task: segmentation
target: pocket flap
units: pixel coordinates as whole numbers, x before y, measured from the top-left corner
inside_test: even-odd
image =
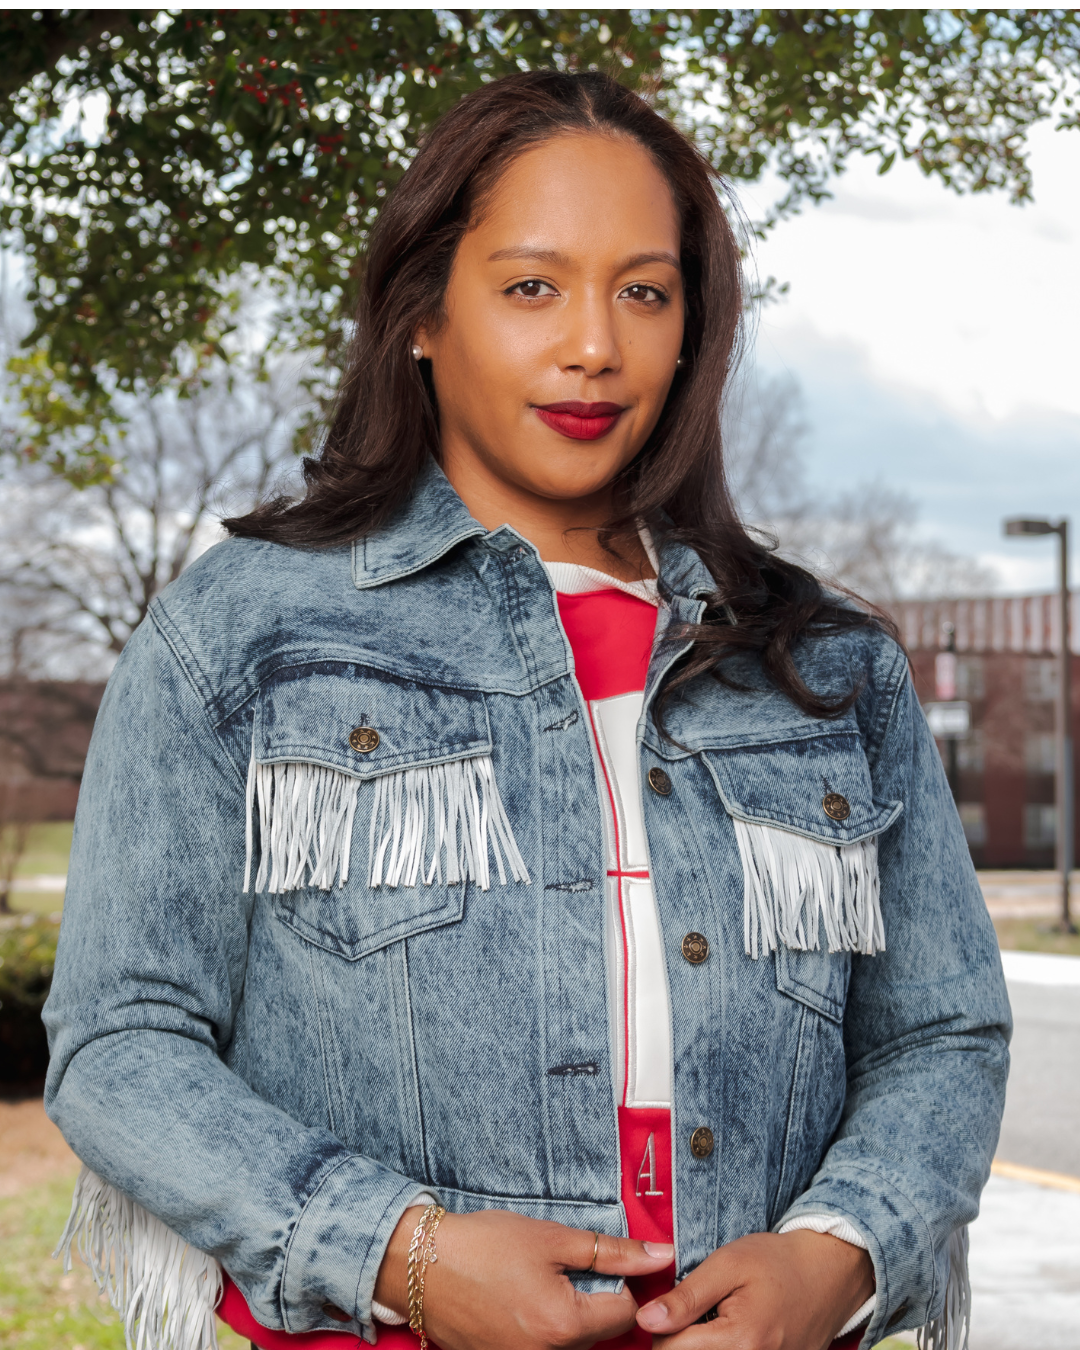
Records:
[[[308,762],[336,769],[358,778],[370,779],[405,768],[419,768],[491,753],[492,743],[483,693],[427,685],[350,663],[322,662],[279,670],[260,690],[254,724],[254,756],[258,763]],[[357,728],[374,730],[378,738],[366,737],[360,750],[350,744],[350,735]]]
[[[723,750],[701,751],[728,813],[739,820],[775,826],[812,839],[841,846],[856,843],[880,833],[898,817],[903,803],[874,801],[868,765],[857,733],[839,732],[816,737]]]

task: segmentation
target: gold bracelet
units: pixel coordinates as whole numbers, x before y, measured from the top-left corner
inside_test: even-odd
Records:
[[[428,1342],[423,1322],[424,1289],[427,1266],[437,1260],[435,1245],[435,1232],[446,1210],[435,1202],[426,1207],[414,1231],[408,1253],[408,1309],[410,1330],[420,1338],[420,1350],[428,1350]]]

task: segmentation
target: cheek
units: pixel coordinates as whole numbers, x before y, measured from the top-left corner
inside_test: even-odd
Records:
[[[624,348],[624,373],[634,384],[643,407],[658,409],[665,399],[673,379],[682,339],[682,323],[675,325],[653,328],[634,335]]]
[[[552,339],[546,324],[535,315],[526,316],[531,322],[522,322],[522,317],[498,308],[474,311],[456,324],[445,345],[462,386],[463,396],[474,401],[483,389],[484,398],[506,405],[520,402],[524,396],[522,382],[547,363]]]

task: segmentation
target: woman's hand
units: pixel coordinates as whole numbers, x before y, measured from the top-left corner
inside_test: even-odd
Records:
[[[642,1307],[637,1314],[638,1325],[654,1334],[654,1350],[784,1350],[826,1350],[844,1324],[874,1291],[873,1267],[867,1252],[832,1236],[801,1230],[782,1235],[764,1233],[745,1236],[717,1250],[670,1292]],[[714,1321],[695,1325],[714,1306],[718,1314]]]
[[[638,1307],[629,1292],[585,1294],[575,1289],[565,1272],[588,1268],[593,1257],[595,1233],[490,1209],[464,1215],[445,1214],[436,1233],[436,1261],[426,1269],[423,1319],[428,1336],[443,1350],[581,1350],[632,1328]],[[656,1273],[672,1263],[673,1247],[600,1235],[594,1269],[599,1273],[626,1276]],[[375,1290],[375,1300],[407,1316],[407,1257],[409,1244],[423,1208],[411,1208],[402,1216],[384,1256]]]

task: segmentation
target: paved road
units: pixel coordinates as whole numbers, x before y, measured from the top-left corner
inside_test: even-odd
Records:
[[[1004,957],[1015,1021],[1011,1070],[998,1157],[1012,1162],[1080,1177],[1080,958],[1035,958],[1019,953],[1006,953]],[[1059,983],[1034,983],[1034,979],[1063,981]],[[1076,1345],[1080,1348],[1080,1325]]]
[[[980,1217],[972,1226],[970,1263],[973,1305],[970,1350],[1080,1350],[1080,1194],[993,1176],[984,1192]],[[1005,952],[1004,959],[1016,1024],[1012,1067],[998,1158],[1035,1168],[1080,1177],[1080,958],[1057,958]]]
[[[1077,1350],[1080,1345],[1080,1195],[992,1176],[983,1194],[981,1215],[970,1231],[970,1269],[972,1288],[972,1317],[970,1350]]]

